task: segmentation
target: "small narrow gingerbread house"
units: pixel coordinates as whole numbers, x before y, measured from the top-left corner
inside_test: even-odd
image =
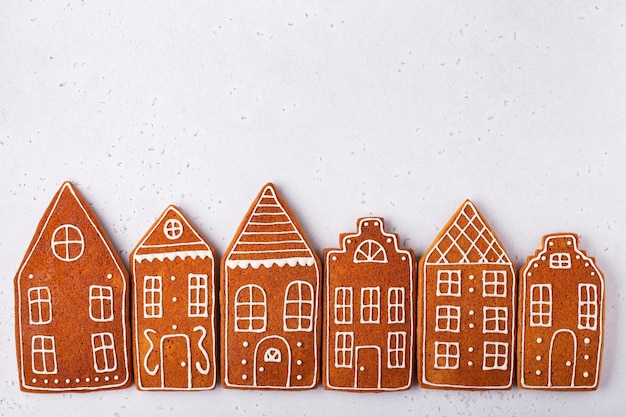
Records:
[[[520,271],[520,287],[518,341],[518,385],[523,388],[559,390],[592,390],[597,388],[599,382],[604,322],[604,278],[597,266],[594,259],[578,248],[578,235],[571,233],[547,235],[543,239],[543,247],[530,257]]]
[[[318,381],[318,361],[320,322],[318,315],[320,299],[320,263],[293,215],[277,193],[273,184],[266,184],[250,208],[222,260],[221,288],[222,382],[226,388],[295,389],[315,388]]]
[[[215,388],[216,379],[215,282],[213,249],[177,207],[169,206],[155,222],[130,255],[133,287],[133,319],[134,361],[137,387],[142,390],[198,390]]]
[[[86,391],[126,387],[130,385],[130,338],[127,333],[128,321],[128,275],[126,270],[90,207],[69,181],[61,186],[43,216],[15,278],[16,339],[21,389],[34,392]]]
[[[339,249],[326,249],[324,254],[325,264],[325,306],[323,362],[324,388],[357,391],[395,391],[411,388],[413,369],[415,322],[414,324],[415,272],[413,251],[399,248],[398,235],[385,232],[382,218],[369,217],[357,220],[357,233],[341,235]]]
[[[512,262],[494,233],[471,201],[467,199],[444,227],[419,263],[418,294],[418,330],[421,350],[418,360],[419,383],[424,387],[454,389],[508,389],[512,387],[515,328],[515,275]]]

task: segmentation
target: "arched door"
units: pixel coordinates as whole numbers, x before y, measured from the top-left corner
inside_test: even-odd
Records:
[[[277,336],[268,336],[260,341],[257,345],[255,350],[254,377],[254,386],[263,387],[290,387],[291,355],[289,346],[287,342],[283,337]]]
[[[553,334],[550,346],[549,381],[549,386],[558,386],[565,387],[574,386],[574,381],[576,362],[576,336],[571,330],[561,329]],[[558,351],[558,355],[553,353]]]

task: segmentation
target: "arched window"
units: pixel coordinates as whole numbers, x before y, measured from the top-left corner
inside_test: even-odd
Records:
[[[84,238],[79,228],[70,224],[65,224],[56,228],[53,233],[51,241],[51,246],[55,257],[65,262],[75,261],[81,257],[84,251]]]
[[[303,281],[293,281],[287,288],[285,293],[284,310],[284,331],[312,331],[313,325],[313,315],[314,309],[313,292],[313,288],[310,283]]]
[[[266,330],[267,315],[266,302],[266,295],[263,288],[254,284],[249,284],[241,287],[237,292],[235,296],[235,332],[262,332]]]
[[[358,246],[355,252],[354,257],[354,263],[363,263],[367,262],[382,263],[387,263],[387,256],[384,248],[377,242],[373,240],[365,240]]]
[[[163,231],[166,237],[170,240],[175,240],[181,237],[183,232],[183,228],[182,224],[179,220],[175,219],[168,219],[163,227]]]

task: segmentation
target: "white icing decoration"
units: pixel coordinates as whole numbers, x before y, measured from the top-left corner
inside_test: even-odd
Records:
[[[151,262],[155,260],[163,261],[166,259],[172,261],[179,257],[182,260],[188,258],[194,259],[198,258],[203,259],[210,258],[208,259],[213,259],[212,251],[206,250],[191,250],[193,251],[188,251],[166,252],[162,253],[140,254],[136,254],[134,257],[135,260],[140,263],[145,260]]]
[[[267,268],[269,268],[275,265],[282,267],[286,265],[293,267],[298,266],[312,266],[316,263],[313,257],[297,257],[295,258],[269,259],[261,260],[228,260],[226,264],[228,268],[233,269],[237,267],[244,269],[251,267],[254,269],[258,269],[261,265]]]

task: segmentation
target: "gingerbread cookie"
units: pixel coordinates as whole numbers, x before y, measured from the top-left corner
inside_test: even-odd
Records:
[[[236,233],[222,260],[220,298],[221,303],[222,373],[222,384],[228,388],[297,389],[315,388],[318,381],[318,360],[320,323],[318,316],[320,301],[320,262],[291,211],[277,193],[272,183],[265,185],[253,203]]]
[[[326,249],[324,253],[325,265],[325,306],[323,362],[323,382],[326,389],[357,391],[396,391],[410,388],[413,374],[414,336],[415,261],[412,250],[400,249],[397,235],[385,232],[382,218],[370,217],[357,220],[357,233],[340,235],[340,249]]]
[[[215,282],[213,249],[176,206],[169,206],[155,222],[129,256],[132,267],[133,297],[133,320],[134,360],[137,388],[143,390],[198,390],[215,388],[216,379]]]
[[[578,235],[571,233],[562,233],[543,236],[543,247],[530,257],[520,271],[520,283],[518,341],[518,383],[521,388],[552,390],[593,390],[598,388],[602,351],[604,319],[604,277],[596,265],[594,259],[578,248]]]
[[[131,384],[130,367],[130,338],[127,332],[128,324],[128,273],[88,204],[70,182],[65,182],[59,189],[41,220],[15,278],[16,341],[21,390],[33,392],[87,391],[127,387]]]
[[[512,385],[513,375],[515,308],[515,274],[512,262],[496,236],[471,201],[466,200],[440,232],[419,263],[418,294],[418,326],[420,353],[418,360],[419,383],[422,387],[452,389],[509,389]]]

